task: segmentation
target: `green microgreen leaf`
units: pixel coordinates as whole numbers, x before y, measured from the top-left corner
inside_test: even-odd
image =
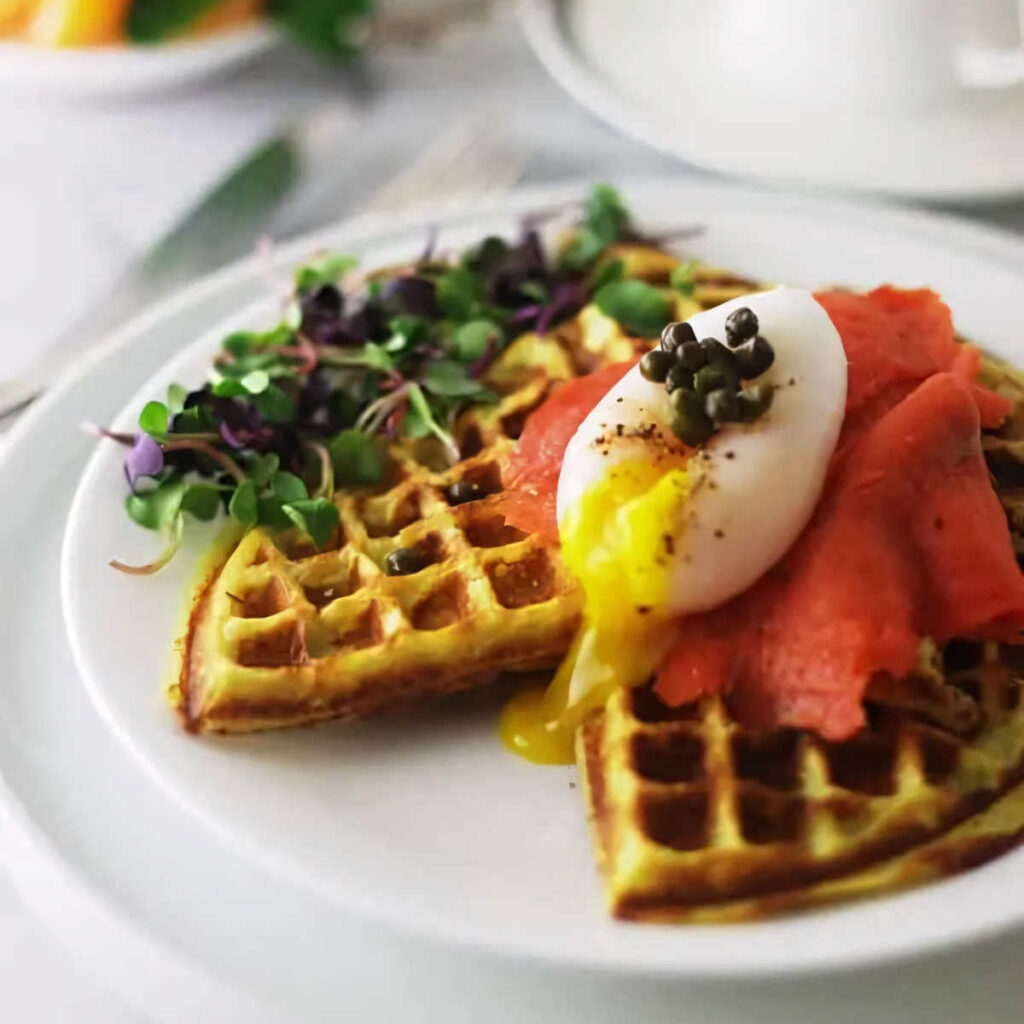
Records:
[[[330,540],[339,519],[338,507],[328,498],[314,498],[285,503],[282,511],[294,525],[309,535],[317,549],[323,549]]]
[[[252,453],[242,456],[247,475],[258,489],[267,485],[279,468],[280,464],[280,457],[275,453],[262,454],[258,453]]]
[[[661,290],[638,279],[628,279],[605,285],[594,297],[594,302],[604,314],[614,319],[628,332],[647,338],[656,337],[670,319],[672,308],[670,301]]]
[[[187,485],[180,475],[173,473],[166,476],[156,487],[128,495],[125,504],[126,510],[130,518],[139,525],[147,529],[160,531],[170,529],[180,513],[182,501]]]
[[[390,372],[394,367],[394,361],[381,345],[371,342],[365,342],[362,352],[362,361],[367,367],[384,372]]]
[[[451,351],[462,362],[472,362],[482,357],[490,345],[499,344],[503,338],[503,332],[497,324],[488,319],[478,319],[462,324],[456,329],[451,338]]]
[[[203,521],[210,521],[216,516],[221,506],[221,488],[205,484],[195,483],[187,486],[182,496],[180,505],[182,512],[188,512],[197,519]]]
[[[621,260],[609,260],[598,265],[593,276],[592,288],[595,293],[606,285],[623,280],[625,276],[625,263]]]
[[[461,322],[471,320],[482,312],[485,306],[485,295],[484,282],[480,275],[464,266],[450,268],[438,277],[436,288],[436,295],[438,303],[442,310],[450,319]]]
[[[187,389],[178,383],[173,383],[168,386],[167,393],[167,405],[168,415],[170,419],[182,412],[184,408],[184,403],[188,394]]]
[[[406,416],[407,424],[406,429],[415,428],[416,417],[426,425],[428,432],[438,438],[442,442],[449,460],[453,463],[458,461],[459,455],[458,450],[451,435],[438,423],[422,390],[416,383],[410,383],[408,393],[410,406],[409,411],[413,417],[413,423],[408,425],[409,415]]]
[[[273,497],[264,497],[257,500],[257,521],[259,525],[265,526],[273,530],[283,530],[288,528],[293,524],[283,510],[284,504],[280,499]]]
[[[693,295],[696,286],[695,273],[699,265],[698,260],[690,260],[679,265],[672,270],[670,276],[670,287],[685,298]]]
[[[289,472],[279,471],[272,479],[270,485],[274,496],[283,502],[292,502],[307,499],[309,495],[306,485],[301,478]]]
[[[204,405],[195,405],[182,411],[176,418],[174,424],[174,433],[209,433],[218,431],[218,425],[209,409]]]
[[[426,338],[430,322],[424,317],[409,315],[402,315],[393,318],[389,323],[389,329],[392,335],[383,346],[384,350],[389,353],[401,352]]]
[[[250,477],[240,482],[232,495],[228,508],[230,515],[240,523],[247,526],[254,525],[258,518],[258,508],[257,483]]]
[[[423,386],[434,394],[445,397],[467,399],[484,402],[493,400],[497,397],[477,380],[469,377],[465,367],[459,363],[447,360],[430,363],[426,368],[423,379]]]
[[[295,277],[295,290],[300,293],[312,291],[325,284],[337,285],[344,274],[358,266],[358,259],[350,255],[334,253],[323,253],[297,269]],[[307,6],[314,7],[318,5],[317,0],[304,0]],[[300,7],[300,0],[296,0],[293,6]],[[320,4],[324,6],[324,0],[320,0]]]
[[[158,440],[163,440],[167,433],[169,421],[168,406],[158,401],[149,401],[143,408],[139,417],[138,424],[141,430]]]
[[[350,429],[339,432],[329,441],[327,446],[337,482],[342,485],[369,485],[378,483],[383,478],[388,462],[385,445],[382,439],[370,436],[360,430]]]
[[[277,384],[270,384],[265,390],[253,396],[253,402],[263,418],[272,424],[284,424],[292,422],[297,414],[297,409],[294,401]]]
[[[595,262],[606,248],[616,242],[629,229],[630,221],[628,212],[617,190],[608,184],[600,184],[593,187],[585,203],[583,222],[561,256],[561,264],[570,270],[585,271]]]

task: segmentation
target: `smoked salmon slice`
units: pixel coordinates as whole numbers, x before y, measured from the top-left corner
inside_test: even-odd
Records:
[[[839,330],[850,363],[847,414],[825,493],[810,524],[784,559],[749,591],[720,608],[683,621],[681,639],[660,670],[656,690],[664,701],[675,706],[726,689],[734,712],[751,728],[803,727],[836,741],[847,738],[864,725],[863,695],[876,674],[906,675],[916,666],[920,642],[927,636],[941,643],[954,636],[1019,642],[1024,624],[1024,576],[1017,565],[1005,516],[991,485],[980,442],[980,427],[997,425],[1010,409],[1007,401],[975,384],[978,352],[955,341],[948,310],[934,293],[883,288],[866,295],[835,293],[817,296]]]

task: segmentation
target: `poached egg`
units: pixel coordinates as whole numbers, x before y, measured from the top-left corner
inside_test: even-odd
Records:
[[[725,320],[735,310],[746,306],[757,315],[760,332],[776,353],[772,366],[756,380],[775,389],[771,408],[753,423],[727,423],[697,450],[686,446],[672,433],[672,406],[665,385],[646,380],[635,366],[605,394],[583,421],[565,450],[557,491],[557,513],[563,558],[584,590],[584,621],[572,649],[547,692],[518,695],[507,707],[501,728],[507,743],[531,760],[556,763],[571,760],[573,733],[587,711],[602,704],[616,687],[639,685],[654,672],[675,641],[673,624],[684,616],[713,608],[746,590],[783,557],[806,525],[820,496],[845,415],[847,360],[838,332],[810,291],[782,287],[733,300],[689,319],[697,338],[725,338]]]

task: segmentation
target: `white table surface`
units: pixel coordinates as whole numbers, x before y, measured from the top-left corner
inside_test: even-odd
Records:
[[[302,201],[276,227],[279,234],[345,213],[394,173],[456,113],[476,110],[502,126],[503,141],[527,155],[526,180],[617,177],[665,172],[700,174],[612,134],[563,96],[537,65],[508,22],[447,45],[444,53],[426,56],[395,54],[377,58],[359,79],[310,64],[303,55],[282,51],[230,79],[196,91],[145,101],[97,106],[1,92],[0,235],[0,379],[26,369],[97,292],[252,146],[289,118],[331,98],[350,97],[362,110],[350,152],[340,154],[329,178],[310,182]],[[101,988],[66,949],[25,911],[11,883],[0,873],[0,987],[3,1019],[22,1022],[99,1022],[113,1024],[139,1020],[116,995]],[[1024,231],[1024,202],[969,211],[991,222]]]

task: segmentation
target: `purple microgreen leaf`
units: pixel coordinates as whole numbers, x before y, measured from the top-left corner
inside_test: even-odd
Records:
[[[239,450],[245,447],[244,442],[239,439],[237,435],[232,429],[226,421],[221,422],[219,430],[221,439],[230,447]]]
[[[138,478],[156,476],[164,467],[164,456],[160,444],[147,433],[140,433],[137,437],[136,442],[126,456],[124,462],[125,471],[130,487],[134,492]]]

